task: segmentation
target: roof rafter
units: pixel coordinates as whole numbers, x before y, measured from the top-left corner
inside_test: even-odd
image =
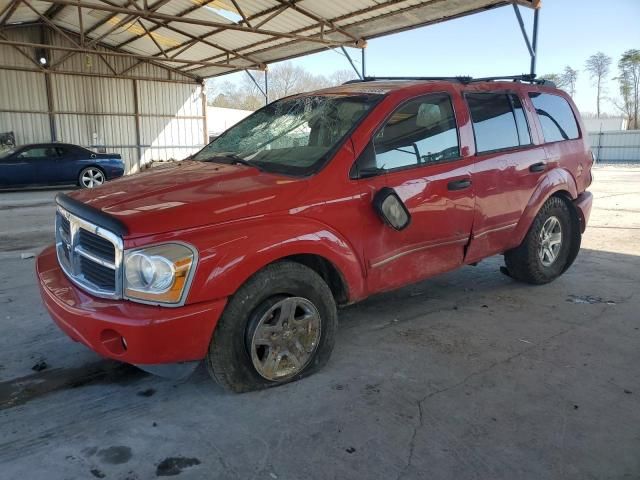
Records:
[[[89,2],[81,2],[78,0],[45,0],[56,4],[75,6],[79,4],[84,8],[88,8],[116,13],[122,13],[137,16],[142,16],[146,19],[168,20],[170,22],[183,23],[237,31],[274,37],[278,39],[286,38],[325,45],[346,46],[352,46],[353,42],[343,42],[335,40],[320,39],[316,36],[305,36],[294,33],[276,31],[259,28],[252,28],[234,23],[226,23],[195,18],[163,14],[152,10],[146,10],[136,11],[126,7],[119,7],[101,3]]]

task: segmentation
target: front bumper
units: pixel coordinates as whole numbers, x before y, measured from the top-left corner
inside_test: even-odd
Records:
[[[593,195],[589,192],[585,191],[578,196],[576,200],[573,202],[577,210],[579,218],[581,230],[581,233],[584,233],[589,219],[592,207],[593,199]]]
[[[123,300],[109,300],[91,296],[71,283],[61,269],[57,260],[54,246],[44,250],[37,258],[36,269],[43,301],[50,315],[62,330],[74,340],[82,343],[103,356],[138,365],[153,365],[200,360],[205,357],[213,332],[226,303],[225,299],[171,308],[141,304]]]

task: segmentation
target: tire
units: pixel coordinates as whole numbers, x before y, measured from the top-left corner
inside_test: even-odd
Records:
[[[90,188],[94,188],[103,184],[106,182],[106,175],[103,170],[98,167],[91,166],[83,169],[80,173],[78,177],[78,183],[81,188],[86,189]]]
[[[516,280],[537,285],[549,283],[566,271],[576,257],[580,246],[581,236],[576,216],[568,202],[560,197],[552,196],[545,203],[536,216],[522,243],[514,249],[505,252],[504,256],[509,275]],[[554,242],[558,240],[557,233],[560,233],[560,243],[558,247]]]
[[[238,393],[262,389],[288,383],[310,375],[323,367],[328,361],[334,346],[337,327],[337,310],[335,301],[327,284],[315,271],[299,263],[288,261],[280,261],[264,268],[253,276],[232,296],[215,329],[206,359],[207,368],[214,380],[226,389]],[[296,325],[305,327],[296,331]]]

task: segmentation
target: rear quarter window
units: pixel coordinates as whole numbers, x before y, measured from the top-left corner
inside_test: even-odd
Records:
[[[514,105],[514,96],[503,93],[469,93],[465,95],[470,110],[478,153],[490,152],[519,147],[531,143],[525,117],[519,119],[523,121],[519,127],[523,130],[520,134],[515,110],[522,110],[519,100],[515,97],[518,103]]]
[[[534,106],[542,127],[544,139],[546,143],[559,141],[575,139],[579,138],[579,131],[576,119],[572,109],[567,101],[563,97],[551,94],[536,92],[530,92],[529,96]]]

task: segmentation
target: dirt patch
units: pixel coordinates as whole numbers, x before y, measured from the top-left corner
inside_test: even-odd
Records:
[[[44,370],[34,374],[3,382],[0,382],[0,410],[22,405],[32,400],[60,390],[80,387],[99,383],[126,384],[148,375],[144,372],[133,366],[114,361],[106,360],[96,362],[77,368],[61,368]]]
[[[158,464],[156,472],[156,476],[174,476],[180,474],[183,469],[198,465],[201,463],[199,459],[195,458],[188,458],[179,456],[181,457],[168,457]]]
[[[123,464],[129,461],[132,456],[132,452],[130,447],[126,446],[113,446],[103,449],[97,451],[97,456],[102,463],[118,465],[116,464]]]

